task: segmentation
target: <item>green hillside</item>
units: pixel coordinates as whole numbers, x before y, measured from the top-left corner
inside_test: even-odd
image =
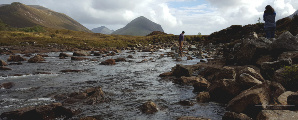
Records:
[[[76,21],[64,14],[53,11],[48,9],[41,6],[34,5],[28,6],[21,3],[15,2],[10,5],[4,5],[0,7],[0,19],[5,23],[10,26],[18,28],[28,27],[32,27],[38,25],[51,28],[62,29],[66,29],[78,31],[91,32],[91,31]]]

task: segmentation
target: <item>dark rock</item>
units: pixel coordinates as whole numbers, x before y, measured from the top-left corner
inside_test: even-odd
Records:
[[[16,62],[25,61],[27,60],[19,55],[10,55],[8,59],[6,60],[9,62]]]
[[[222,120],[253,120],[253,119],[242,113],[228,112],[226,112],[222,118]]]
[[[12,82],[4,82],[6,83],[2,83],[0,86],[0,88],[8,89],[12,88],[15,84]]]
[[[190,116],[182,116],[184,117],[180,117],[176,120],[212,120],[207,118],[202,118]]]
[[[285,66],[290,66],[292,63],[291,59],[284,59],[286,60],[281,60],[273,62],[264,62],[261,66],[261,73],[264,77],[266,79],[272,79],[272,75],[273,76],[275,71]]]
[[[256,85],[262,84],[262,83],[261,81],[246,73],[242,73],[239,78],[240,79],[235,80],[241,85],[243,89],[247,89]]]
[[[286,66],[278,70],[276,70],[273,76],[273,81],[275,81],[281,83],[287,90],[294,91],[298,91],[298,73],[297,75],[298,69],[298,65],[293,65],[291,66]]]
[[[287,109],[291,106],[286,106],[288,105],[287,98],[288,100],[288,96],[289,96],[295,93],[296,92],[289,91],[287,91],[283,93],[277,98],[279,104],[280,102],[280,104],[285,106],[282,106],[285,108],[283,109]]]
[[[41,106],[35,107],[31,107],[23,108],[13,111],[9,112],[5,112],[1,114],[0,118],[2,119],[17,120],[50,120],[59,118],[63,118],[67,119],[71,118],[74,114],[71,110],[64,107],[63,107],[61,103],[52,103],[54,104]]]
[[[214,101],[222,103],[226,103],[239,94],[242,90],[241,86],[233,79],[221,79],[223,80],[218,80],[211,84],[208,90],[210,94],[211,100]]]
[[[0,66],[7,66],[8,65],[5,61],[1,60],[0,61]]]
[[[90,53],[86,51],[75,51],[73,54],[73,56],[90,56]]]
[[[257,120],[297,120],[298,116],[298,111],[281,110],[262,110],[258,115],[256,119]]]
[[[164,77],[173,76],[173,73],[171,72],[166,72],[161,74],[160,73],[159,77]]]
[[[114,62],[125,62],[127,60],[124,58],[118,58],[114,60],[116,61]]]
[[[93,52],[94,56],[99,56],[103,55],[99,52],[94,52],[94,54]]]
[[[283,93],[285,92],[285,90],[280,84],[275,82],[271,82],[267,81],[262,84],[258,85],[255,86],[242,92],[231,100],[228,104],[227,106],[227,110],[238,113],[243,113],[253,118],[256,118],[257,114],[262,110],[267,109],[268,105],[271,105],[276,103],[275,99]]]
[[[194,104],[194,103],[188,100],[181,100],[183,101],[179,101],[179,104],[183,106],[193,106]]]
[[[72,56],[65,53],[60,53],[59,56],[60,58],[63,57],[65,58],[68,57]]]
[[[155,103],[151,101],[145,103],[141,106],[140,107],[140,108],[143,113],[152,114],[158,111],[158,109]]]
[[[66,73],[69,72],[81,72],[83,70],[72,70],[68,69],[70,70],[61,70],[60,72]]]
[[[269,55],[264,55],[266,56],[262,56],[259,58],[258,59],[256,62],[256,65],[260,66],[265,62],[273,62],[274,60],[274,58],[273,57]]]
[[[193,70],[191,66],[184,65],[178,64],[176,66],[172,68],[172,72],[174,76],[179,77],[184,76],[189,77],[193,74]]]
[[[288,31],[286,32],[285,32],[279,36],[277,40],[273,41],[272,46],[271,44],[271,48],[274,52],[274,50],[277,51],[298,51],[298,38],[297,38],[294,36]]]
[[[37,55],[33,57],[28,60],[29,63],[39,63],[45,61],[45,60],[42,56],[38,55]]]
[[[292,64],[298,64],[298,51],[286,51],[288,52],[283,52],[283,53],[279,55],[278,60],[291,59],[292,60]]]
[[[196,98],[197,102],[203,103],[211,101],[210,100],[210,96],[209,92],[200,92],[197,96]]]
[[[49,55],[41,54],[37,54],[40,56],[45,57],[49,57]]]
[[[101,62],[101,65],[115,65],[116,64],[114,59],[108,59],[105,61]]]
[[[90,60],[88,58],[80,57],[71,57],[71,60],[77,61]]]
[[[292,94],[287,97],[287,104],[290,105],[291,105],[291,108],[290,106],[291,110],[296,110],[297,112],[298,108],[298,92],[296,92]]]
[[[127,58],[133,58],[133,56],[132,55],[128,55]]]
[[[0,65],[0,70],[12,70],[12,69],[7,67],[1,66]]]

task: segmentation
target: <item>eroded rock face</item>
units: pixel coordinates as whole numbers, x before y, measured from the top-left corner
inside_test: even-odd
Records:
[[[66,119],[71,118],[74,114],[71,110],[64,107],[63,107],[61,103],[52,103],[54,104],[41,106],[35,107],[28,107],[19,109],[14,111],[2,113],[0,116],[1,119],[6,120],[4,119],[22,120],[50,120],[58,118],[62,118]]]
[[[270,82],[268,81],[262,84],[258,85],[257,85],[253,87],[242,92],[231,100],[228,104],[227,106],[227,110],[238,113],[243,113],[253,118],[255,118],[260,111],[265,109],[269,106],[267,105],[273,104],[275,103],[274,99],[281,95],[281,94],[285,92],[285,90],[280,84],[275,82]]]
[[[60,53],[59,56],[61,59],[63,57],[64,58],[72,56],[65,53]]]
[[[258,115],[256,119],[259,120],[296,120],[298,117],[298,111],[281,110],[262,110]]]
[[[145,103],[141,106],[140,107],[140,108],[143,113],[152,114],[158,111],[157,105],[153,102],[151,101],[149,101]]]

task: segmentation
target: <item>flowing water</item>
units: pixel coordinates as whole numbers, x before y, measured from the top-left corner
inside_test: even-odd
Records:
[[[96,116],[103,119],[155,120],[171,120],[183,116],[192,116],[208,118],[215,120],[220,119],[225,111],[224,106],[213,102],[205,103],[197,103],[193,106],[181,106],[178,102],[182,100],[187,100],[195,102],[196,93],[192,92],[193,86],[186,86],[175,84],[168,80],[158,77],[160,73],[168,72],[177,64],[182,64],[189,65],[198,63],[200,59],[188,60],[184,57],[182,61],[178,62],[170,57],[164,57],[160,58],[160,54],[164,54],[171,51],[162,49],[157,52],[152,53],[146,52],[135,52],[123,51],[115,56],[103,57],[87,56],[97,61],[86,60],[84,61],[73,61],[69,58],[65,59],[59,59],[59,53],[47,53],[46,63],[27,63],[25,60],[22,65],[9,65],[8,67],[14,70],[9,71],[0,71],[0,83],[9,82],[15,83],[14,87],[10,89],[0,89],[0,113],[11,111],[23,107],[39,105],[44,105],[56,102],[52,97],[57,94],[77,92],[82,91],[88,88],[93,87],[101,86],[106,96],[111,101],[92,105],[72,105],[71,108],[80,109],[81,113],[75,117],[90,116]],[[150,114],[145,114],[140,111],[138,107],[148,101],[152,101],[156,103],[159,109],[158,113]],[[112,66],[100,65],[100,62],[111,58],[125,58],[128,62],[117,62],[117,64]],[[59,71],[68,69],[77,70],[82,70],[82,72],[76,73],[63,73]],[[0,59],[7,61],[8,55],[1,55]],[[39,72],[46,72],[52,74],[35,74]],[[134,58],[126,58],[128,55],[133,55]],[[145,62],[140,62],[145,59],[149,60]]]

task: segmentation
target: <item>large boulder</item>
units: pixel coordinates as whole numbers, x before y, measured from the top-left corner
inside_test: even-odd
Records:
[[[8,59],[6,60],[9,62],[15,62],[26,61],[26,58],[24,58],[19,55],[10,55]]]
[[[256,119],[257,120],[297,120],[298,118],[298,111],[281,110],[262,110],[258,115]]]
[[[1,60],[0,61],[0,66],[7,66],[8,65],[5,61]]]
[[[52,120],[54,119],[61,118],[67,119],[71,118],[74,114],[70,109],[63,107],[61,103],[54,103],[50,105],[39,106],[35,107],[29,107],[23,108],[13,111],[9,112],[5,112],[0,115],[0,118],[4,120],[8,119],[9,120]]]
[[[59,56],[60,58],[64,58],[72,56],[71,55],[64,53],[60,53]]]
[[[276,103],[275,99],[279,97],[281,94],[285,92],[285,90],[279,83],[266,81],[263,84],[257,85],[253,87],[242,92],[230,101],[227,106],[227,110],[238,113],[243,113],[253,118],[256,118],[257,114],[262,110],[267,109],[268,105],[271,105]]]
[[[39,63],[45,61],[45,60],[42,56],[38,55],[37,55],[33,57],[28,60],[29,63]]]
[[[212,83],[217,80],[224,79],[235,79],[236,77],[236,72],[234,68],[226,66],[222,67],[208,65],[208,66],[202,69],[199,73],[199,75],[201,75],[205,78],[210,82]]]
[[[274,41],[273,42],[271,45],[271,49],[274,51],[298,51],[298,38],[294,36],[288,31],[287,31],[282,34]]]
[[[226,103],[239,94],[242,90],[241,86],[233,79],[223,79],[221,80],[217,80],[216,82],[212,83],[208,89],[208,90],[210,94],[211,100],[218,102],[225,103]]]
[[[272,62],[264,62],[261,66],[261,73],[265,79],[272,79],[273,76],[275,71],[285,66],[290,66],[292,63],[291,59],[285,59],[281,60]]]
[[[157,105],[153,102],[151,101],[149,101],[140,106],[140,108],[143,113],[152,114],[158,111]]]
[[[240,79],[235,80],[241,85],[243,89],[247,89],[256,85],[261,84],[263,83],[261,81],[246,73],[242,73],[239,78]]]
[[[73,54],[73,56],[90,56],[90,53],[87,51],[75,51]]]
[[[282,84],[287,90],[294,91],[298,91],[298,73],[297,75],[298,71],[298,65],[296,64],[297,65],[287,66],[286,66],[282,68],[275,71],[273,78],[273,80]]]
[[[188,65],[184,65],[178,64],[176,66],[172,68],[172,72],[175,77],[179,77],[184,76],[188,77],[192,76],[193,72],[193,70],[192,66]]]

